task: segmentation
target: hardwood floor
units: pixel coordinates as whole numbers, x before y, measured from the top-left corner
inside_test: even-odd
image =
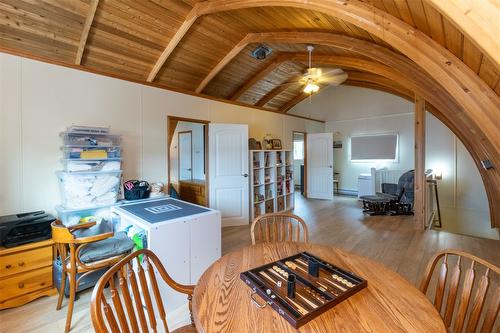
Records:
[[[377,260],[398,273],[415,285],[419,283],[421,276],[431,255],[441,249],[450,248],[460,249],[482,258],[500,267],[500,241],[478,238],[438,231],[415,231],[411,215],[394,217],[384,216],[368,217],[363,215],[358,202],[352,197],[336,196],[333,202],[320,200],[307,200],[296,194],[296,206],[294,213],[302,217],[308,225],[310,242],[331,245]],[[55,310],[57,297],[45,297],[18,308],[0,311],[0,333],[29,332],[63,332],[66,313],[66,299],[60,312]],[[81,292],[75,304],[72,332],[92,332],[89,310],[91,291]],[[223,228],[222,243],[223,254],[237,248],[251,244],[249,226]]]

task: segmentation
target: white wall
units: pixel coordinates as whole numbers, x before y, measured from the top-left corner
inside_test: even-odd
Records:
[[[203,124],[180,121],[177,124],[169,149],[170,149],[170,180],[173,184],[178,182],[178,158],[179,154],[178,143],[178,132],[191,131],[192,149],[192,171],[193,179],[203,180],[205,179],[204,166],[204,139]]]
[[[105,126],[111,126],[112,131],[123,135],[123,166],[125,179],[144,179],[151,182],[166,181],[167,165],[166,127],[168,115],[207,120],[216,123],[241,123],[249,125],[249,137],[262,138],[266,132],[281,138],[284,148],[291,148],[292,131],[323,132],[325,124],[215,101],[142,85],[0,53],[0,181],[4,188],[0,193],[0,215],[35,210],[46,210],[54,213],[53,207],[60,202],[55,171],[61,169],[60,159],[62,155],[59,133],[71,124]]]
[[[395,170],[406,170],[414,168],[414,108],[413,103],[393,95],[369,89],[355,87],[342,86],[331,88],[313,98],[313,105],[302,101],[291,113],[303,115],[310,114],[314,116],[323,113],[323,117],[328,120],[326,130],[334,133],[335,140],[342,139],[343,149],[334,149],[334,169],[340,173],[340,189],[357,191],[357,177],[360,173],[369,172],[371,167],[384,167]],[[479,172],[470,155],[457,137],[443,124],[427,112],[426,159],[426,168],[442,170],[443,177],[438,186],[444,229],[454,232],[495,239],[499,239],[498,230],[490,228],[488,204],[484,187]],[[357,163],[349,161],[349,136],[356,134],[380,133],[381,132],[399,132],[399,161],[383,163]]]
[[[322,90],[319,94],[313,96],[310,100],[307,99],[297,105],[288,112],[294,114],[330,121],[334,121],[351,120],[357,118],[372,118],[380,116],[395,115],[403,113],[413,112],[409,108],[411,103],[393,95],[387,94],[374,90],[341,85],[336,87],[332,86]]]
[[[379,168],[386,168],[390,170],[409,170],[414,168],[413,137],[413,113],[405,113],[397,115],[368,118],[362,118],[350,120],[334,121],[327,122],[326,127],[327,131],[335,134],[335,138],[341,140],[343,144],[341,148],[334,149],[334,171],[340,173],[340,181],[339,188],[343,190],[352,191],[357,191],[357,178],[360,173],[370,173],[370,169],[374,167]],[[398,150],[399,159],[394,162],[351,162],[350,157],[350,137],[354,135],[365,134],[376,134],[379,133],[399,133]]]

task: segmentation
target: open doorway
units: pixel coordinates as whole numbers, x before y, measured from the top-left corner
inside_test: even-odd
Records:
[[[208,133],[207,128],[209,121],[168,116],[168,136],[167,140],[168,154],[168,166],[169,194],[174,197],[176,196],[185,201],[208,207],[208,175],[207,171],[208,161]]]
[[[293,160],[295,179],[295,190],[299,193],[305,197],[307,197],[306,189],[307,171],[307,160],[306,147],[307,133],[303,132],[293,131],[292,133],[293,137],[292,138]]]

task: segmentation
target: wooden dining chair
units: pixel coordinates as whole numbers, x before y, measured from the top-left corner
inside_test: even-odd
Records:
[[[434,306],[441,315],[448,330],[454,332],[461,332],[465,328],[465,332],[474,332],[480,326],[480,332],[492,332],[494,327],[500,330],[499,310],[500,304],[500,288],[499,284],[500,269],[487,261],[464,252],[448,249],[437,253],[429,262],[421,282],[420,289],[426,296],[430,290],[431,279],[434,282],[431,289],[435,290],[433,298]],[[439,269],[434,273],[439,262],[441,262]],[[463,270],[465,275],[462,275]]]
[[[156,278],[155,268],[166,283],[173,289],[188,296],[190,313],[192,311],[191,302],[194,286],[178,284],[171,278],[158,258],[153,252],[147,249],[143,249],[134,252],[123,259],[106,272],[97,283],[92,294],[91,309],[92,322],[96,333],[113,332],[139,332],[139,326],[142,332],[149,332],[148,325],[151,331],[157,332],[157,322],[161,321],[165,332],[169,333],[165,309]],[[197,332],[193,324],[179,328],[171,333],[192,333]],[[104,292],[105,285],[109,285],[109,293]],[[152,305],[154,300],[156,308]]]
[[[115,238],[114,232],[98,232],[94,233],[87,229],[96,226],[96,222],[89,222],[67,227],[57,220],[51,224],[52,232],[52,238],[62,265],[61,282],[56,310],[60,310],[66,286],[66,279],[68,279],[69,285],[69,300],[65,328],[65,332],[69,332],[71,327],[72,314],[77,290],[80,282],[88,275],[97,271],[113,265],[126,256],[132,249],[134,245],[131,240],[125,237]],[[95,256],[99,257],[94,260]]]
[[[303,236],[302,241],[306,243],[308,242],[308,229],[306,224],[303,219],[290,213],[268,213],[255,218],[251,226],[251,234],[252,244],[254,245],[258,242],[283,242],[287,241],[296,242],[301,242],[301,233]]]

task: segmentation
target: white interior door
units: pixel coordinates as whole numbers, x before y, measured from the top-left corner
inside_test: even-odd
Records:
[[[192,180],[192,131],[187,131],[185,132],[178,132],[178,144],[179,150],[178,148],[179,168],[179,180]]]
[[[249,194],[248,161],[248,125],[230,124],[209,124],[209,199],[210,207],[221,211],[222,226],[247,225],[249,221]]]
[[[307,194],[308,198],[325,199],[333,199],[333,133],[321,133],[313,134],[307,133]]]

